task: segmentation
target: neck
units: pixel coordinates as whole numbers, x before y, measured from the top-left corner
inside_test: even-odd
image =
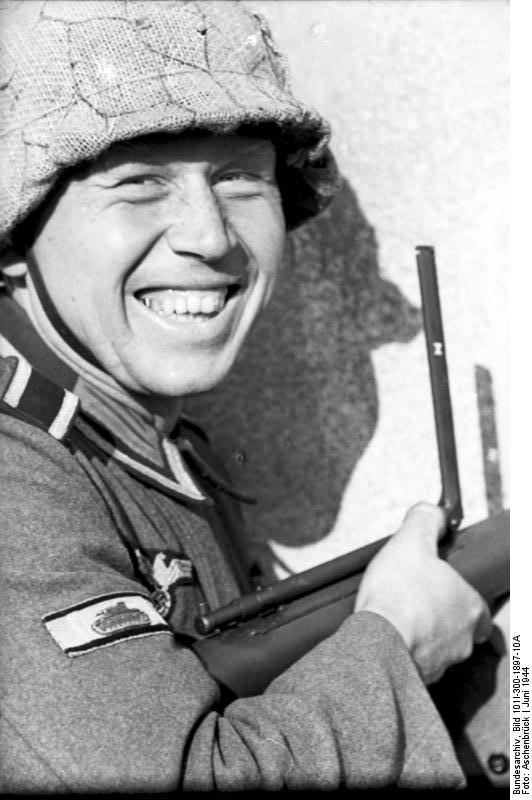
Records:
[[[29,273],[26,277],[26,287],[16,287],[12,293],[14,299],[23,307],[41,338],[57,356],[86,381],[95,392],[106,396],[135,413],[139,414],[162,434],[167,435],[175,426],[182,410],[184,399],[143,395],[125,390],[114,378],[86,360],[68,345],[50,322],[41,304]]]

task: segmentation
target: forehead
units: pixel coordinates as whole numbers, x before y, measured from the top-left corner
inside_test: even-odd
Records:
[[[149,136],[115,144],[90,165],[88,172],[107,171],[126,164],[176,165],[190,163],[211,163],[215,164],[248,159],[269,163],[275,161],[275,147],[272,141],[266,138],[237,135],[212,135],[200,133],[196,135],[170,136]]]

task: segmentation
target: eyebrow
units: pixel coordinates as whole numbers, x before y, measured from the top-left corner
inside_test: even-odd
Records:
[[[147,150],[141,153],[137,148],[131,147],[130,152],[120,153],[131,157],[123,160],[113,161],[117,153],[102,154],[101,160],[94,162],[89,172],[94,175],[98,173],[107,174],[126,168],[164,167],[169,165],[161,158],[157,158]],[[239,145],[235,148],[220,154],[220,162],[228,164],[233,163],[241,159],[256,158],[275,161],[276,151],[272,142],[253,142],[245,146]],[[182,158],[183,163],[188,160],[186,158]]]

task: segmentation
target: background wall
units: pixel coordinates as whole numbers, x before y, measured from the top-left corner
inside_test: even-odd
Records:
[[[266,318],[258,325],[235,374],[215,395],[195,401],[190,410],[203,418],[229,460],[238,482],[259,496],[259,506],[244,511],[254,537],[270,541],[285,563],[298,571],[396,529],[407,507],[420,499],[438,500],[439,476],[424,340],[420,328],[420,302],[414,253],[416,244],[432,244],[436,248],[466,525],[509,503],[507,467],[508,455],[508,4],[495,0],[256,0],[246,3],[268,19],[281,50],[288,54],[294,91],[323,112],[332,124],[332,145],[346,183],[340,198],[326,215],[290,238],[286,269]]]

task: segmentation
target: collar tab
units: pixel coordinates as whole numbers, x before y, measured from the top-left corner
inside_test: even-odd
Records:
[[[29,362],[19,354],[0,359],[0,403],[5,413],[11,413],[45,430],[54,438],[61,442],[65,440],[69,433],[77,413],[79,405],[79,398],[69,390],[61,388],[32,367]]]

